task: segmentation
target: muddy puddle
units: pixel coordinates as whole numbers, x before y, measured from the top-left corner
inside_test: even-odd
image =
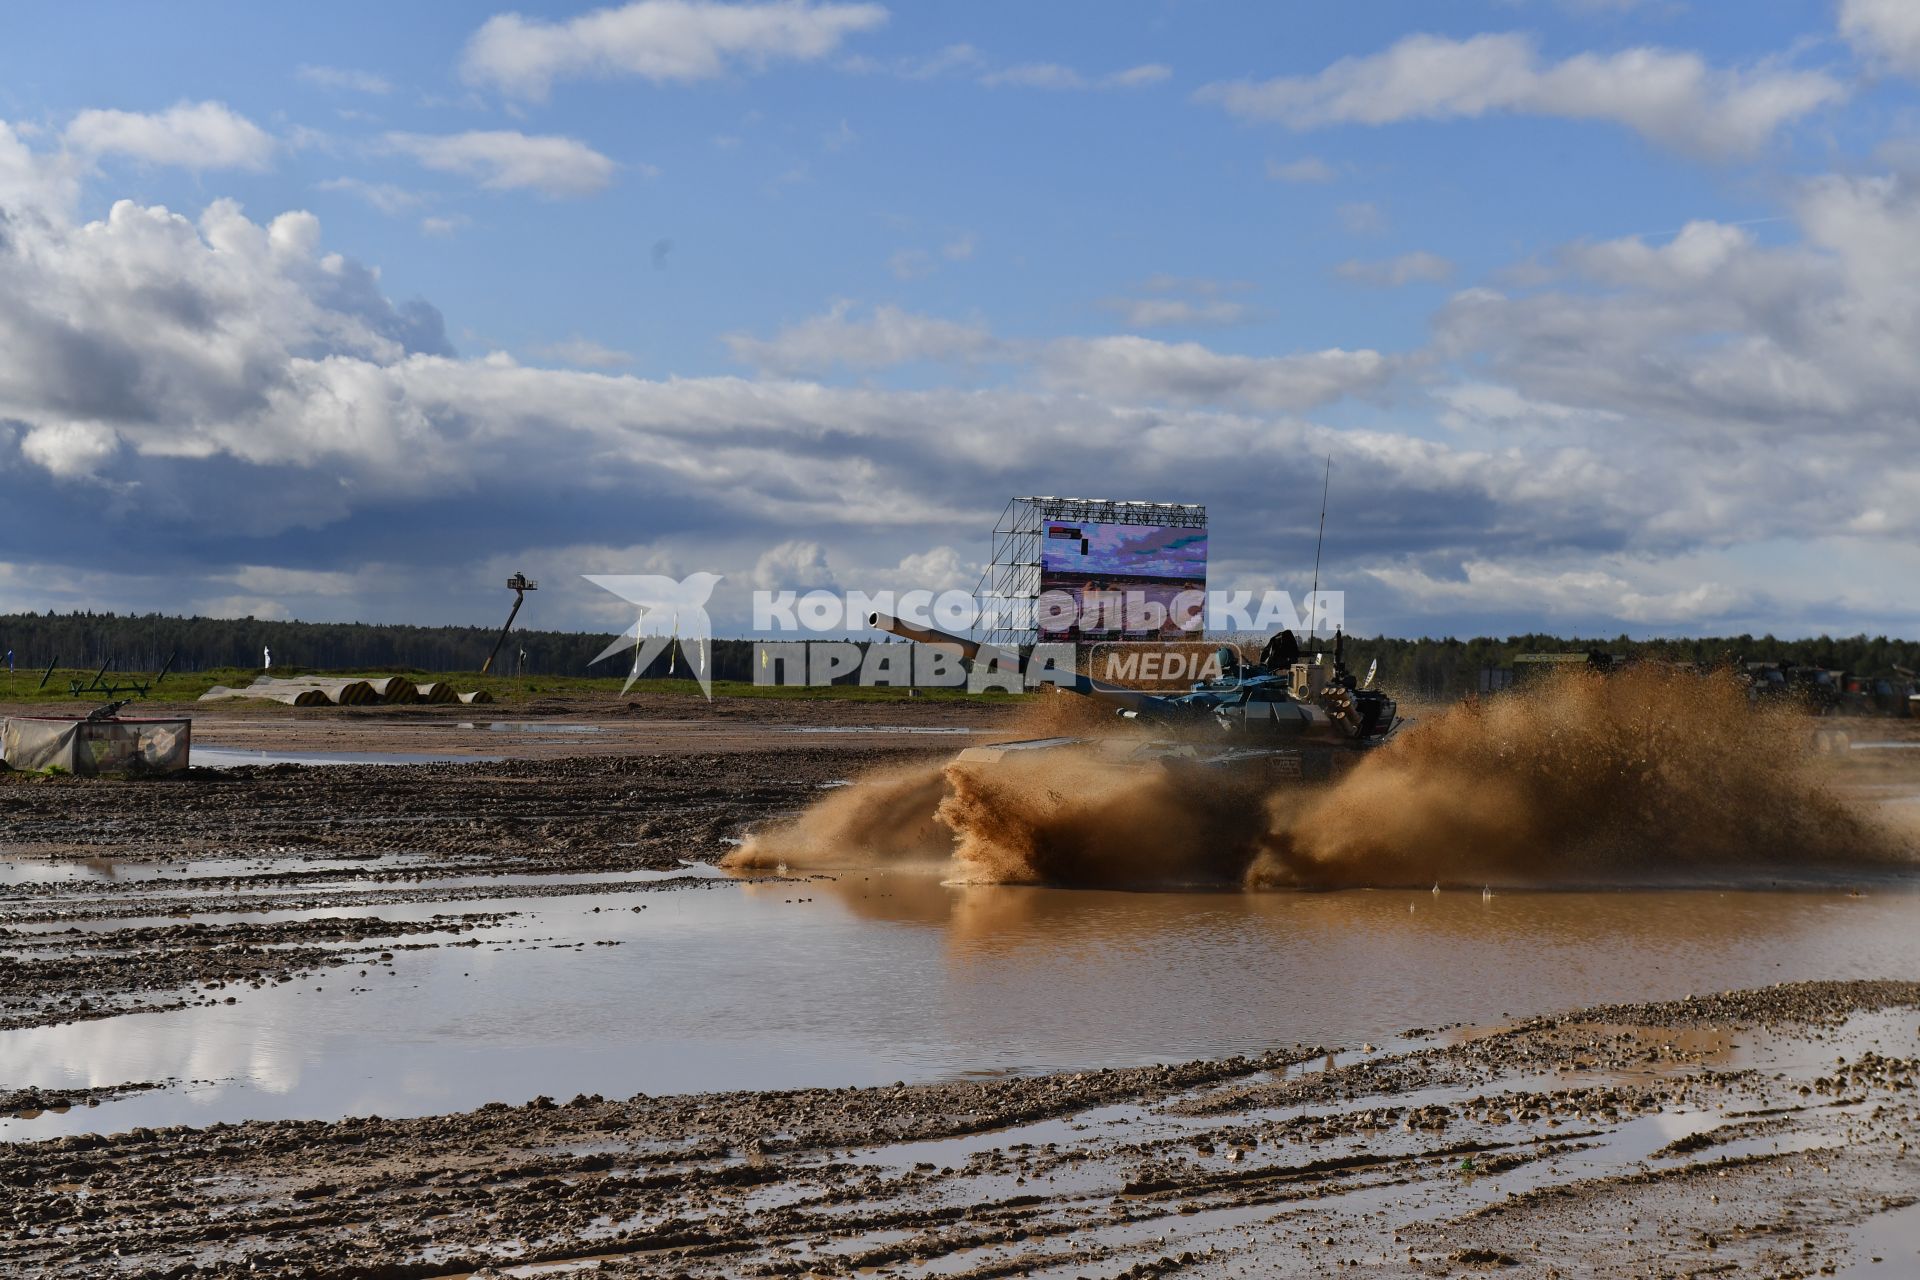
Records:
[[[936,1081],[1252,1054],[1302,1044],[1354,1050],[1410,1029],[1493,1023],[1538,1011],[1817,979],[1909,973],[1920,967],[1919,897],[1897,881],[1856,888],[1610,893],[1351,892],[1318,894],[1134,893],[944,884],[936,872],[899,871],[751,882],[681,876],[602,878],[559,896],[490,896],[483,907],[501,918],[449,945],[392,950],[387,960],[314,970],[291,981],[231,991],[234,1001],[0,1032],[0,1077],[15,1087],[70,1089],[162,1080],[199,1082],[0,1124],[7,1140],[175,1123],[437,1113],[532,1098]],[[418,902],[357,906],[349,894],[313,914],[423,919],[450,908],[437,890]]]
[[[248,766],[295,765],[313,767],[352,765],[408,765],[454,763],[497,763],[505,757],[445,753],[381,751],[291,752],[196,745],[191,749],[191,764],[199,768],[227,769]]]

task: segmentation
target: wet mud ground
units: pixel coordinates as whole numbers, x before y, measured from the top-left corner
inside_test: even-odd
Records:
[[[591,1273],[634,1276],[897,1276],[1598,1275],[1819,1275],[1855,1267],[1914,1274],[1913,1233],[1883,1246],[1875,1231],[1907,1218],[1920,1190],[1920,1154],[1912,1151],[1920,984],[1862,983],[1794,986],[1665,1004],[1589,1010],[1464,1037],[1440,1035],[1332,1056],[1317,1049],[1161,1067],[936,1085],[612,1100],[587,1096],[419,1119],[271,1122],[77,1136],[0,1148],[8,1221],[0,1221],[0,1265],[15,1274],[406,1276]]]
[[[1864,981],[1800,984],[1666,1003],[1604,1007],[1491,1027],[1413,1030],[1374,1045],[1309,1046],[1179,1064],[862,1088],[634,1097],[512,1098],[459,1114],[104,1129],[0,1143],[0,1275],[458,1276],[468,1274],[1038,1276],[1920,1274],[1920,1154],[1913,1151],[1920,984]],[[862,708],[722,716],[727,731],[634,725],[577,736],[517,718],[461,753],[515,756],[469,764],[241,767],[162,784],[0,777],[0,1031],[121,1018],[197,1004],[238,1003],[272,985],[375,983],[409,952],[460,947],[511,919],[489,900],[660,893],[710,885],[684,864],[716,862],[742,833],[870,767],[940,756],[957,743],[906,728],[1007,730],[1001,710]],[[363,713],[356,723],[252,716],[196,729],[196,741],[322,751],[441,751],[441,736]],[[168,1077],[57,1088],[0,1079],[0,1117],[78,1113],[193,1083]],[[1864,785],[1900,788],[1914,753],[1873,758]]]

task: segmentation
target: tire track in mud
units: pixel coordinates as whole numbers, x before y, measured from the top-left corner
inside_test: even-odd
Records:
[[[1920,1191],[1920,1159],[1905,1147],[1915,1118],[1917,984],[1832,982],[1542,1018],[1483,1034],[1419,1037],[1377,1052],[1292,1051],[1183,1065],[933,1085],[535,1103],[418,1119],[251,1123],[67,1138],[0,1148],[0,1179],[13,1213],[0,1212],[0,1267],[45,1275],[162,1275],[449,1276],[529,1262],[594,1262],[605,1275],[795,1275],[1096,1276],[1363,1275],[1660,1271],[1701,1274],[1758,1267],[1806,1275],[1850,1257],[1850,1232]]]
[[[466,764],[300,766],[288,765],[193,771],[184,778],[140,781],[40,777],[0,772],[0,822],[6,855],[16,858],[179,860],[276,855],[383,860],[408,853],[432,861],[436,874],[672,869],[685,857],[716,861],[729,848],[721,842],[769,816],[798,809],[817,795],[820,785],[887,762],[925,757],[929,751],[837,747],[818,750],[581,757]],[[280,869],[289,884],[311,875],[298,868]],[[415,873],[369,865],[368,872]]]

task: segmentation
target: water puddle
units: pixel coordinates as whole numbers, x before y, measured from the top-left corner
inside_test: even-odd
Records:
[[[340,752],[314,753],[255,750],[202,745],[196,742],[191,749],[191,763],[197,767],[225,769],[251,765],[264,766],[283,764],[316,767],[347,765],[397,765],[451,763],[472,764],[501,762],[506,757],[447,753],[402,752]]]
[[[316,907],[314,913],[408,918],[454,911],[518,912],[507,924],[468,937],[481,945],[403,951],[368,975],[336,967],[286,985],[231,990],[237,1002],[0,1033],[0,1078],[11,1086],[74,1087],[171,1078],[225,1083],[134,1096],[69,1116],[0,1122],[0,1138],[216,1120],[426,1114],[531,1098],[886,1083],[1181,1061],[1309,1044],[1353,1051],[1410,1027],[1485,1025],[1532,1012],[1803,980],[1872,977],[1920,969],[1912,892],[1781,892],[1208,894],[1098,892],[942,884],[934,874],[861,874],[736,884],[687,870],[570,877],[611,891],[540,897],[545,877],[452,877],[416,885],[343,882],[342,888],[429,890],[421,902]],[[430,890],[524,882],[528,895],[450,902]],[[638,887],[661,875],[711,877],[679,891]],[[268,897],[248,920],[276,920]]]
[[[1840,1277],[1883,1277],[1907,1280],[1920,1273],[1920,1200],[1877,1213],[1846,1235],[1845,1239],[1855,1261],[1836,1272]]]
[[[960,736],[989,733],[994,731],[967,727],[934,726],[851,725],[800,725],[777,727],[780,732],[809,735],[822,734],[830,735],[861,734],[915,735],[937,735]]]
[[[598,734],[605,731],[605,727],[598,724],[589,724],[550,722],[483,722],[458,722],[456,727],[465,730],[479,730],[540,736],[561,736]]]

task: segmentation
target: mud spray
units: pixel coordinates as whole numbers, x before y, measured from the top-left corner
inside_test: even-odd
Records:
[[[1808,721],[1788,711],[1755,711],[1734,679],[1648,666],[1605,677],[1569,673],[1530,690],[1448,710],[1407,729],[1332,784],[1281,786],[1127,764],[1097,747],[989,766],[955,764],[882,774],[828,797],[799,818],[750,842],[730,865],[807,867],[951,857],[954,880],[1079,885],[1243,885],[1256,888],[1655,884],[1737,880],[1750,873],[1844,874],[1851,870],[1914,864],[1911,843],[1829,790],[1807,753]]]

